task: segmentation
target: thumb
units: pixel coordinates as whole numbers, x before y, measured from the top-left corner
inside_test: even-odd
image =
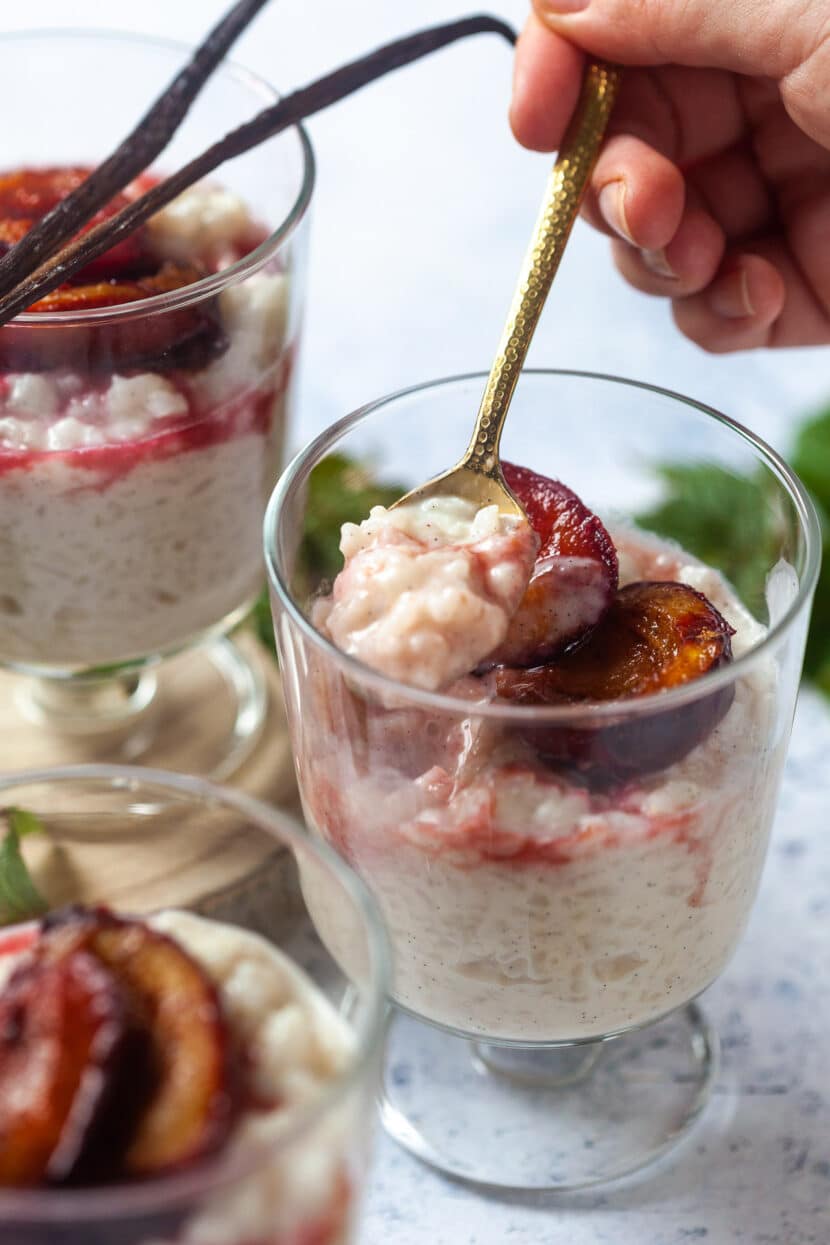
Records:
[[[826,0],[714,0],[532,0],[538,17],[546,26],[590,53],[627,65],[671,64],[726,69],[739,74],[772,78],[779,83],[784,104],[798,125],[823,145],[830,147],[830,40],[828,36]]]

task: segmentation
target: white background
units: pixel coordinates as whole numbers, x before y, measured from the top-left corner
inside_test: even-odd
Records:
[[[725,1040],[724,1071],[701,1133],[667,1166],[639,1186],[546,1209],[488,1203],[435,1178],[387,1142],[381,1143],[361,1245],[690,1245],[825,1245],[830,1236],[826,1033],[830,1025],[830,985],[826,949],[830,902],[830,843],[827,836],[829,718],[815,697],[807,697],[799,714],[770,864],[750,931],[727,975],[707,994],[707,1006]],[[441,375],[488,367],[550,161],[518,150],[506,124],[511,60],[507,47],[488,35],[375,85],[309,125],[320,165],[297,442],[356,405],[401,386]],[[675,333],[666,307],[626,289],[609,264],[605,244],[579,225],[532,351],[535,363],[619,372],[676,388],[735,415],[784,448],[795,417],[830,396],[830,350],[711,358]],[[467,11],[457,0],[424,0],[406,5],[388,0],[275,0],[237,49],[237,58],[286,90],[396,34]],[[0,19],[5,29],[68,24],[118,27],[196,40],[223,10],[226,0],[31,0],[24,6],[5,2]],[[490,6],[517,24],[524,18],[526,0],[498,0]],[[33,68],[33,90],[49,91]]]
[[[519,151],[511,138],[506,119],[511,63],[509,49],[495,36],[481,36],[370,87],[309,124],[319,161],[301,410],[295,442],[363,402],[404,385],[455,372],[486,368],[500,329],[512,284],[540,200],[549,158]],[[606,243],[579,225],[532,350],[535,365],[583,367],[647,379],[684,391],[745,421],[786,449],[786,423],[830,394],[830,351],[824,349],[713,358],[685,341],[673,330],[667,306],[627,289],[608,261]],[[237,46],[236,57],[284,91],[387,39],[425,24],[479,9],[453,0],[419,0],[405,5],[386,0],[274,0]],[[69,24],[117,27],[196,40],[228,5],[226,0],[31,0],[24,5],[5,2],[0,23],[6,29]],[[519,26],[527,11],[526,0],[494,0],[490,8]]]

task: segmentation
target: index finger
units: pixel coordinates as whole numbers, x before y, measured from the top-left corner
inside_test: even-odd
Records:
[[[713,155],[732,146],[746,131],[747,117],[734,76],[716,69],[667,66],[626,70],[608,132],[636,135],[681,167]],[[553,151],[559,146],[579,92],[585,55],[532,15],[517,45],[511,123],[517,139],[532,150]]]
[[[543,25],[532,13],[517,43],[510,122],[517,140],[529,149],[546,152],[553,151],[558,145],[576,105],[581,85],[584,61],[584,54],[572,44]]]

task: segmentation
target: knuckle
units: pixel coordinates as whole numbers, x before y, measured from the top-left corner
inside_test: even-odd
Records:
[[[789,115],[803,131],[825,147],[830,147],[830,13],[814,33],[807,51],[794,68],[782,78],[780,85],[781,98]]]

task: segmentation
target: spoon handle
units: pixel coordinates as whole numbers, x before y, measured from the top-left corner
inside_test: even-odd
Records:
[[[619,69],[602,62],[588,63],[579,100],[565,136],[547,186],[542,208],[521,270],[513,300],[477,416],[473,436],[461,464],[481,474],[500,477],[498,449],[505,418],[535,330],[575,220],[611,113],[621,77]]]

